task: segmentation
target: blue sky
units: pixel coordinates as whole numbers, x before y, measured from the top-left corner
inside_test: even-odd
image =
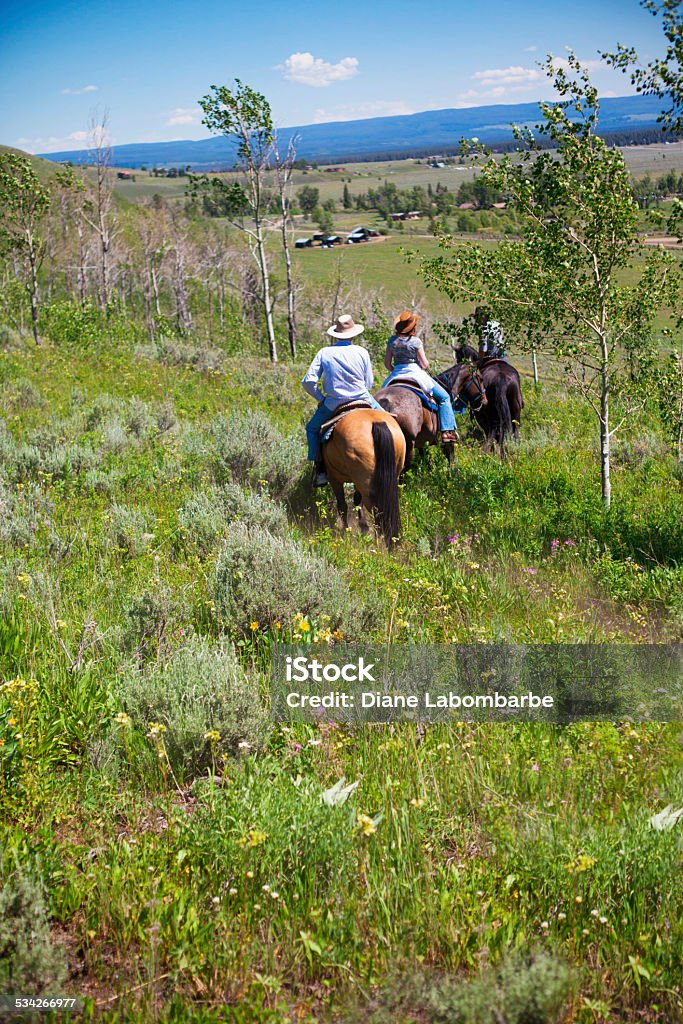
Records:
[[[345,4],[274,0],[237,4],[230,0],[148,2],[84,0],[2,0],[2,27],[0,31],[0,142],[42,153],[85,146],[89,120],[94,111],[107,109],[112,143],[206,137],[196,100],[213,84],[227,84],[237,76],[266,94],[280,126],[414,112],[434,108],[529,101],[550,96],[548,85],[535,62],[549,52],[561,57],[569,45],[587,62],[603,95],[624,95],[632,91],[626,76],[599,65],[597,50],[614,48],[618,41],[636,46],[644,59],[664,51],[658,22],[633,0],[576,0],[570,5],[537,0],[432,0],[424,4],[402,0],[346,0]]]

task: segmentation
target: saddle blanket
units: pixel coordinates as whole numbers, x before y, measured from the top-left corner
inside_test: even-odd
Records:
[[[434,412],[438,412],[438,406],[418,385],[405,382],[392,381],[388,386],[392,388],[396,387],[409,390],[418,395],[425,407]]]
[[[358,409],[367,409],[371,408],[368,402],[361,401],[347,403],[341,406],[336,409],[332,418],[323,424],[320,430],[320,438],[321,444],[329,441],[338,422],[342,419],[349,413]]]

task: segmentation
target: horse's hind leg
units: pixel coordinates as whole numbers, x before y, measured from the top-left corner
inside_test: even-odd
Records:
[[[348,514],[348,506],[346,500],[343,483],[330,482],[330,484],[336,499],[338,511],[343,523],[345,529],[349,529]]]
[[[368,533],[369,526],[364,507],[361,492],[355,489],[353,500],[354,506],[357,510],[360,530],[364,533]]]

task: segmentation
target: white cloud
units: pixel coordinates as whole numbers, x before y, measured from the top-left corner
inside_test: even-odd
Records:
[[[526,68],[519,66],[510,66],[502,69],[491,69],[475,72],[471,78],[483,87],[497,85],[522,85],[535,82],[545,77],[543,72],[537,68]]]
[[[401,115],[408,115],[416,112],[415,108],[401,101],[394,102],[390,101],[370,101],[355,105],[340,105],[329,108],[318,108],[314,115],[314,123],[321,123],[341,121],[350,121],[378,117]]]
[[[345,57],[334,65],[308,52],[298,52],[290,55],[277,69],[282,71],[285,78],[296,83],[316,87],[325,87],[334,82],[346,80],[354,77],[358,74],[359,62],[356,57]]]
[[[458,95],[457,106],[463,107],[478,105],[486,101],[499,102],[511,95],[523,94],[538,89],[538,83],[545,78],[545,74],[538,68],[529,68],[521,66],[509,66],[505,68],[487,69],[475,72],[471,77],[476,86]]]
[[[199,107],[187,108],[178,107],[169,113],[169,116],[165,123],[168,127],[180,125],[193,125],[201,123],[202,111]]]
[[[16,140],[15,145],[20,148],[32,153],[40,152],[47,153],[86,148],[90,140],[89,132],[81,130],[71,132],[65,136],[59,137],[55,136],[30,138],[22,137]]]
[[[531,45],[527,47],[526,47],[524,51],[524,52],[533,53],[537,51],[538,47],[535,45]]]
[[[81,88],[66,88],[61,90],[61,95],[79,95],[96,91],[98,91],[98,87],[95,85],[88,85]]]

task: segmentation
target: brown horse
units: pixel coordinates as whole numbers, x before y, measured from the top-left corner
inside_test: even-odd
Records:
[[[389,414],[369,408],[351,411],[339,420],[329,441],[322,445],[323,463],[345,527],[348,527],[348,508],[344,492],[344,483],[352,482],[355,488],[354,505],[358,508],[360,529],[365,532],[369,529],[365,510],[372,511],[376,524],[389,547],[400,534],[400,521],[398,479],[405,463],[406,445],[400,428]]]
[[[458,363],[438,376],[438,379],[450,393],[459,379],[463,366],[475,366],[485,388],[487,403],[473,412],[474,418],[486,436],[485,446],[490,449],[494,443],[498,444],[500,457],[505,458],[505,439],[511,432],[517,438],[521,421],[521,411],[524,405],[522,396],[519,372],[504,359],[480,359],[472,360],[467,350],[474,352],[469,346],[464,346],[462,350],[457,350]],[[459,361],[464,357],[465,362]]]
[[[424,405],[417,393],[399,385],[403,381],[399,379],[394,383],[378,391],[375,396],[380,405],[396,419],[406,439],[406,450],[405,469],[409,468],[412,462],[415,449],[421,449],[427,444],[437,444],[439,439],[438,415]],[[485,389],[477,371],[464,364],[456,369],[460,371],[453,379],[452,388],[448,389],[454,403],[458,401],[477,411],[486,401]],[[447,460],[451,461],[453,453],[453,443],[443,445]],[[411,383],[406,376],[405,383]]]

